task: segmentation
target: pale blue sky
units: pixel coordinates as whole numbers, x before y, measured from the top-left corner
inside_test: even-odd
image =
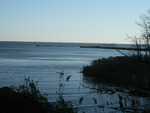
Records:
[[[128,43],[126,39],[126,32],[130,35],[134,35],[134,34],[138,33],[138,26],[135,25],[135,22],[139,20],[139,15],[146,13],[150,8],[150,0],[0,0],[0,41],[31,41],[54,42],[76,42],[107,43]]]

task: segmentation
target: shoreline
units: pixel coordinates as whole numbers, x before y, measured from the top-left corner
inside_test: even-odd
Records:
[[[148,51],[148,49],[141,48],[139,49],[135,48],[131,48],[121,47],[113,47],[105,46],[107,47],[101,46],[80,46],[80,48],[92,48],[105,49],[110,49],[123,50],[130,50],[143,51]]]

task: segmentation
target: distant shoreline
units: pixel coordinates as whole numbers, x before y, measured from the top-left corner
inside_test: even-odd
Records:
[[[131,48],[121,47],[113,47],[105,46],[107,47],[101,46],[80,46],[80,48],[93,48],[106,49],[110,49],[123,50],[135,50],[139,51],[137,50],[144,51],[148,51],[148,49],[141,48],[139,49],[135,48]]]

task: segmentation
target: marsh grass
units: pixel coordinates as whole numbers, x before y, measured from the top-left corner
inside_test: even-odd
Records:
[[[130,87],[135,88],[150,89],[150,64],[148,63],[149,59],[143,58],[139,58],[135,56],[132,56],[128,57],[114,57],[104,58],[92,61],[90,65],[83,67],[83,68],[82,72],[85,77],[90,77],[93,82],[98,83],[102,83],[111,85],[122,86]]]

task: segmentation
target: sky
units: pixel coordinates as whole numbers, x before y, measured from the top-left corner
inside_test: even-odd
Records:
[[[0,41],[26,41],[35,42],[33,41],[42,42],[72,42],[77,43],[75,42],[90,43],[128,43],[127,35],[134,35],[138,33],[140,29],[135,23],[139,21],[139,15],[146,14],[150,8],[150,0],[0,0]]]

